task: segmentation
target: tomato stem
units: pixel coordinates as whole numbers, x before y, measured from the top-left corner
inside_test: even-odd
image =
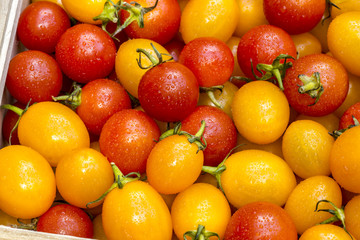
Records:
[[[222,109],[222,107],[219,103],[215,97],[214,92],[214,91],[219,90],[221,94],[225,85],[216,85],[218,86],[206,87],[200,87],[200,92],[205,92],[208,96],[213,104],[217,107],[221,109]]]
[[[215,236],[220,240],[220,238],[218,234],[214,232],[207,231],[203,225],[199,224],[197,230],[192,230],[185,232],[183,236],[184,240],[187,240],[187,237],[189,237],[193,240],[207,240],[211,238],[209,237]]]
[[[356,117],[352,115],[352,118],[354,122],[354,124],[349,125],[347,128],[339,130],[334,130],[333,132],[329,132],[330,135],[336,139],[343,133],[349,129],[353,127],[358,126],[360,125],[359,121],[355,118]]]
[[[304,94],[304,93],[308,94],[311,98],[315,98],[315,102],[314,103],[309,105],[310,106],[315,105],[319,100],[324,91],[323,85],[321,83],[320,78],[320,74],[319,72],[315,72],[314,74],[309,77],[304,74],[300,74],[298,77],[302,82],[305,85],[299,86],[298,91],[300,94]]]
[[[74,89],[71,93],[67,95],[63,95],[51,98],[55,101],[61,101],[66,105],[72,108],[72,109],[76,109],[81,103],[81,98],[82,90],[80,85],[74,83],[73,85],[73,89]]]
[[[156,57],[155,57],[147,51],[145,49],[141,49],[139,48],[135,51],[139,53],[139,57],[137,60],[138,66],[142,69],[148,69],[156,66],[162,63],[169,61],[170,61],[174,58],[172,56],[168,54],[160,53],[153,44],[154,43],[150,43],[150,44],[154,51],[156,55]],[[153,63],[148,66],[143,66],[141,63],[141,53],[142,53]],[[165,60],[163,59],[163,55],[171,57],[169,59]]]

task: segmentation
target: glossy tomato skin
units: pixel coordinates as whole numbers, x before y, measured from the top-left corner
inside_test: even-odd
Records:
[[[65,10],[74,18],[79,21],[84,23],[95,24],[101,24],[101,20],[94,20],[92,19],[102,13],[106,0],[79,0],[75,1],[71,0],[61,0],[62,5],[63,5]]]
[[[55,47],[59,39],[64,32],[71,26],[69,17],[62,7],[56,4],[51,2],[41,1],[41,2],[32,3],[28,7],[24,9],[20,16],[18,25],[17,30],[17,35],[19,39],[27,49],[36,50],[42,51],[48,53],[52,53],[55,51]]]
[[[179,62],[183,64],[189,68],[195,75],[198,81],[200,87],[210,87],[223,84],[228,81],[233,71],[234,65],[234,58],[230,49],[225,42],[213,37],[201,37],[193,40],[186,44],[180,54],[179,58]]]
[[[150,39],[162,45],[163,45],[170,41],[177,33],[179,29],[181,16],[181,12],[179,4],[177,0],[163,0],[158,2],[157,6],[152,10],[144,15],[144,27],[142,28],[139,27],[137,22],[135,21],[125,28],[124,30],[128,37],[132,39],[135,38],[141,38]],[[138,2],[141,6],[145,8],[154,6],[156,0],[140,0],[136,2]],[[120,18],[121,24],[129,17],[129,13],[123,9],[121,12]],[[129,4],[132,0],[126,0]]]
[[[288,71],[283,82],[284,86],[284,92],[290,104],[297,112],[311,116],[323,116],[333,112],[342,104],[346,97],[348,91],[349,83],[347,71],[339,61],[329,55],[323,54],[313,54],[302,57],[296,60],[293,65]],[[307,94],[302,94],[298,92],[299,86],[304,85],[298,77],[301,74],[311,77],[316,71],[320,74],[320,81],[323,86],[324,91],[320,97],[318,102],[314,104],[315,100]]]
[[[142,78],[139,84],[138,91],[139,101],[145,112],[155,119],[165,122],[173,122],[180,121],[187,117],[195,108],[197,104],[199,96],[199,90],[196,78],[190,69],[180,63],[174,62],[165,62],[147,71]]]
[[[254,72],[257,76],[261,77],[261,75],[256,69],[257,64],[261,63],[268,64],[272,64],[275,58],[282,54],[287,54],[295,58],[297,54],[295,45],[289,34],[281,28],[271,25],[261,25],[255,27],[251,29],[242,36],[239,43],[237,51],[237,57],[239,65],[245,76],[254,80],[256,79],[252,72],[251,61],[253,66]],[[288,61],[292,61],[290,58]]]
[[[50,208],[50,209],[39,218],[37,225],[37,231],[42,232],[52,233],[87,238],[93,238],[93,224],[89,216],[81,209],[77,207],[67,204],[60,204]]]
[[[155,121],[142,111],[131,109],[124,109],[112,115],[104,125],[99,138],[100,150],[106,156],[110,162],[114,162],[119,168],[123,174],[127,174],[131,172],[137,172],[144,173],[145,171],[147,158],[160,136],[160,131]]]
[[[3,119],[2,126],[2,135],[4,140],[11,145],[19,145],[20,143],[18,138],[17,127],[12,133],[12,130],[16,124],[19,118],[19,115],[18,115],[14,112],[10,110],[8,110],[5,114]],[[15,102],[13,105],[22,109],[25,109],[26,105],[19,103],[20,102]],[[11,136],[11,143],[10,140],[10,134]]]
[[[266,17],[270,24],[280,27],[286,31],[290,34],[298,34],[307,32],[314,28],[321,19],[324,13],[326,5],[326,1],[312,0],[311,1],[307,0],[264,0],[263,5],[264,13]]]
[[[353,119],[354,116],[358,121],[360,118],[360,102],[358,102],[353,105],[346,110],[341,117],[339,123],[339,130],[348,128],[350,125],[354,125],[355,123]]]
[[[99,27],[91,24],[78,24],[68,29],[61,37],[56,46],[55,52],[55,56],[64,74],[73,80],[81,83],[85,83],[100,78],[104,78],[108,76],[115,66],[116,48],[114,42],[108,34]]]
[[[29,101],[36,102],[47,101],[52,100],[52,96],[57,96],[61,90],[63,77],[61,70],[57,62],[49,55],[43,52],[35,50],[29,50],[17,54],[10,62],[6,82],[6,86],[12,96],[21,103],[26,105]]]
[[[202,119],[205,121],[206,127],[204,132],[203,137],[206,141],[207,145],[206,149],[204,151],[204,165],[209,166],[217,166],[236,145],[237,141],[237,131],[233,122],[231,118],[224,112],[220,109],[212,106],[198,106],[188,117],[181,122],[181,129],[192,134],[196,134],[200,128]]]
[[[171,55],[173,57],[174,61],[178,61],[180,54],[185,45],[185,43],[181,40],[179,40],[175,38],[173,39],[164,45],[164,46],[168,51]]]
[[[289,215],[280,206],[267,202],[253,202],[255,203],[250,203],[238,209],[232,216],[226,230],[224,239],[228,240],[250,239],[248,240],[263,239],[294,240],[298,239],[295,225]]]
[[[118,83],[114,81],[107,79],[97,79],[88,83],[82,88],[81,97],[81,102],[76,110],[81,119],[83,120],[89,132],[97,136],[99,136],[102,128],[106,121],[115,113],[123,109],[131,109],[131,101],[129,96],[124,88]]]

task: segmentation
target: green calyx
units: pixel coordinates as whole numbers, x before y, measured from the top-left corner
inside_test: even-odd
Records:
[[[341,221],[341,223],[345,232],[353,239],[353,238],[349,232],[347,230],[345,224],[345,218],[344,207],[338,208],[335,204],[328,200],[322,200],[318,201],[315,208],[315,212],[321,212],[319,211],[327,212],[333,215],[333,216],[326,220],[318,224],[328,224],[333,223],[339,221]],[[319,204],[323,202],[328,203],[334,208],[334,210],[330,209],[319,209]]]
[[[135,181],[140,179],[141,175],[137,172],[132,172],[126,175],[124,175],[114,162],[111,162],[111,166],[113,170],[114,173],[114,177],[115,181],[114,182],[106,192],[96,200],[88,203],[87,202],[86,207],[88,207],[92,204],[96,203],[103,200],[109,192],[116,188],[122,189],[127,183]]]
[[[340,10],[340,8],[330,0],[326,0],[328,15],[322,19],[321,23],[323,24],[325,20],[329,19],[330,17],[331,19],[331,12],[333,7],[334,7]]]
[[[298,91],[300,94],[304,94],[304,93],[308,94],[311,98],[315,99],[315,101],[314,103],[309,105],[310,106],[315,105],[319,100],[324,91],[323,85],[322,84],[320,80],[320,75],[321,74],[318,72],[313,73],[310,77],[301,73],[298,77],[302,82],[304,84],[301,86],[299,86]]]
[[[346,128],[345,129],[337,130],[334,131],[329,133],[333,138],[334,136],[334,139],[336,139],[343,133],[349,129],[360,125],[359,121],[353,116],[352,117],[352,118],[354,122],[354,124],[350,125]]]
[[[252,72],[254,76],[257,80],[269,80],[273,77],[275,77],[278,83],[279,88],[284,91],[283,83],[284,82],[282,82],[285,77],[286,71],[288,68],[292,67],[292,62],[287,62],[288,59],[291,59],[296,60],[292,56],[285,54],[280,54],[279,56],[275,58],[272,64],[263,64],[261,63],[257,64],[256,69],[261,75],[261,77],[259,77],[255,74],[252,62],[251,61],[251,66]],[[284,60],[284,62],[280,63],[281,60]]]
[[[72,108],[73,110],[77,108],[81,103],[81,97],[82,91],[81,86],[75,83],[73,85],[73,90],[70,94],[66,95],[59,96],[55,97],[52,97],[53,101],[60,101],[66,105]]]
[[[182,135],[186,136],[188,140],[191,144],[193,143],[197,145],[198,147],[198,151],[204,151],[207,145],[206,141],[203,137],[203,134],[205,130],[206,125],[204,120],[201,121],[201,126],[198,132],[194,135],[191,134],[185,131],[182,131],[181,129],[181,125],[180,121],[173,129],[168,130],[161,135],[159,139],[160,141],[167,137],[174,135]]]
[[[217,85],[219,86],[205,87],[200,87],[200,92],[205,92],[208,96],[213,104],[217,107],[221,109],[222,109],[222,107],[219,103],[215,97],[214,92],[218,90],[222,93],[224,86],[225,85]]]
[[[144,49],[141,49],[139,48],[135,51],[139,53],[139,57],[137,60],[138,66],[142,69],[148,69],[156,66],[161,64],[162,63],[167,62],[173,60],[173,58],[172,56],[168,54],[160,53],[153,44],[154,43],[150,43],[150,44],[154,51],[156,56],[154,56]],[[144,54],[151,62],[152,63],[148,66],[143,66],[141,62],[141,54]],[[164,58],[163,60],[163,56],[168,56],[169,58],[165,60]]]
[[[185,232],[183,236],[184,240],[187,240],[187,237],[189,237],[193,240],[207,240],[211,238],[209,237],[215,236],[220,240],[220,238],[218,234],[214,232],[207,231],[204,226],[199,224],[197,229]]]
[[[111,37],[119,41],[115,36],[117,34],[127,27],[134,21],[136,21],[139,27],[142,28],[144,27],[144,15],[154,9],[158,5],[158,0],[157,0],[153,6],[149,7],[143,7],[138,3],[134,1],[130,4],[124,1],[118,1],[116,4],[110,0],[107,0],[104,5],[103,12],[99,15],[93,18],[93,20],[102,20],[102,29],[108,33]],[[122,26],[119,19],[119,10],[124,10],[129,12],[129,17],[125,20]],[[109,33],[106,29],[106,27],[109,22],[117,23],[117,28],[113,33]]]

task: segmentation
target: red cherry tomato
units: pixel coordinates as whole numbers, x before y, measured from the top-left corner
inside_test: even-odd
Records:
[[[360,118],[360,102],[358,102],[353,105],[346,110],[341,117],[339,123],[339,130],[348,128],[351,125],[355,125],[355,123],[353,117],[355,117],[359,122]]]
[[[19,39],[27,49],[36,50],[42,51],[48,53],[52,53],[55,51],[55,47],[58,41],[61,36],[70,26],[70,20],[66,12],[59,5],[52,2],[45,1],[35,2],[24,9],[20,16],[18,25],[17,30],[17,35]]]
[[[138,95],[140,103],[146,113],[148,113],[151,117],[164,122],[174,122],[183,120],[186,117],[196,108],[199,96],[199,90],[196,78],[189,68],[177,62],[166,62],[152,68],[144,74],[139,84],[138,91]]]
[[[56,59],[65,75],[66,75],[73,80],[81,83],[85,83],[100,78],[104,78],[108,76],[114,68],[115,65],[116,49],[114,42],[108,34],[99,27],[89,24],[78,24],[68,29],[61,37],[56,46],[55,53]]]
[[[224,84],[227,80],[228,81],[232,74],[234,66],[234,58],[230,49],[224,42],[216,38],[210,37],[201,37],[193,40],[186,44],[180,54],[179,58],[179,62],[183,64],[189,68],[195,75],[198,81],[200,87],[210,87]]]
[[[39,218],[37,225],[37,231],[42,232],[53,233],[65,235],[69,235],[78,237],[91,238],[93,237],[93,224],[89,216],[81,209],[77,207],[67,204],[60,204],[52,207]]]
[[[180,54],[185,45],[184,42],[176,39],[171,40],[171,41],[164,45],[165,49],[170,53],[174,60],[174,61],[178,61]]]
[[[324,13],[326,5],[326,0],[264,0],[263,5],[264,13],[266,18],[270,24],[277,26],[285,30],[290,34],[298,34],[307,32],[314,28],[321,19]]]
[[[17,128],[13,129],[17,122],[19,118],[19,115],[14,112],[10,110],[8,110],[5,114],[3,119],[2,126],[2,135],[4,140],[11,145],[18,145],[20,144],[17,132]],[[26,105],[17,102],[13,104],[13,105],[22,109],[25,109]],[[11,134],[11,138],[10,140],[10,136]]]
[[[6,82],[6,86],[12,96],[21,103],[26,105],[29,101],[36,102],[47,101],[52,100],[52,96],[57,96],[61,90],[62,84],[62,73],[60,68],[56,61],[49,55],[43,52],[35,50],[29,50],[17,54],[10,62]]]

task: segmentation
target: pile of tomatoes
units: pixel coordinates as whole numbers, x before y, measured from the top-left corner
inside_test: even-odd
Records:
[[[334,239],[360,239],[360,143],[360,43],[360,5],[358,0],[148,0],[129,1],[91,0],[34,1],[20,15],[17,28],[17,38],[25,49],[12,58],[8,67],[6,88],[15,101],[1,106],[6,111],[2,127],[3,138],[8,143],[0,151],[0,194],[1,224],[45,232],[100,239],[227,239],[292,239],[309,240]]]

